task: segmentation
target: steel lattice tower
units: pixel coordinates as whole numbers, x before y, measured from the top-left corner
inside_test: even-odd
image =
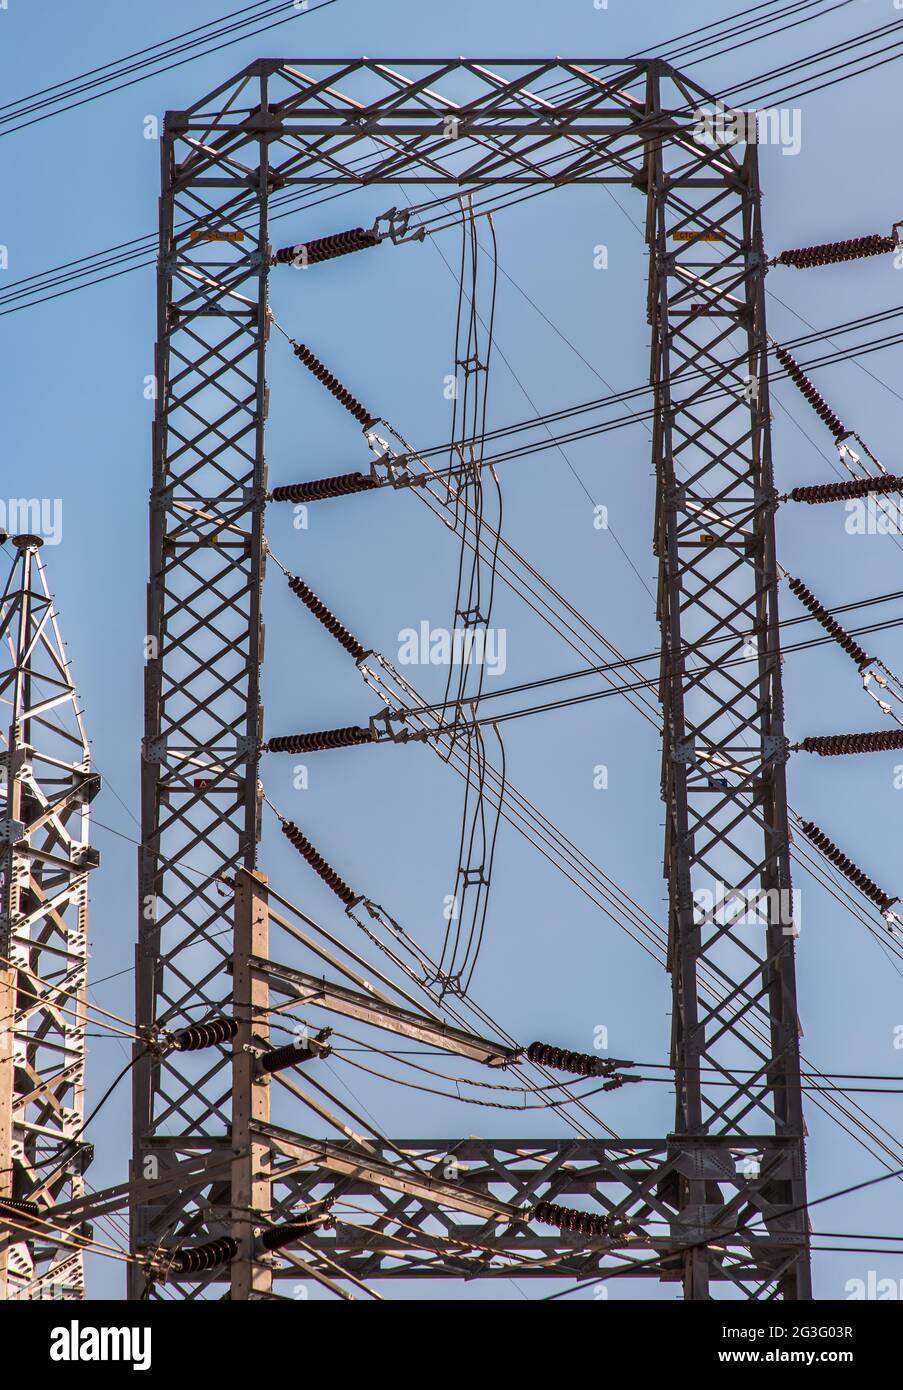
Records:
[[[10,1210],[8,1227],[0,1214],[0,1299],[84,1298],[83,1256],[71,1240],[42,1218],[58,1204],[81,1199],[92,1148],[80,1140],[84,1114],[88,893],[88,873],[100,860],[89,844],[89,805],[101,782],[93,772],[81,711],[40,554],[41,537],[22,535],[13,538],[14,553],[0,597],[0,700],[2,704],[2,792],[4,807],[0,824],[0,995],[4,1022],[0,1060],[0,1197],[37,1204],[34,1216]]]
[[[131,1239],[138,1255],[232,1236],[239,1251],[231,1269],[232,1297],[266,1296],[273,1269],[255,1242],[252,1213],[284,1212],[326,1190],[364,1191],[384,1207],[365,1245],[308,1234],[307,1247],[346,1271],[369,1278],[498,1274],[491,1265],[423,1251],[434,1221],[468,1245],[475,1226],[448,1213],[448,1193],[430,1177],[443,1154],[467,1155],[469,1184],[484,1193],[515,1189],[522,1201],[578,1194],[642,1232],[640,1248],[657,1253],[650,1275],[682,1282],[687,1298],[707,1298],[712,1280],[735,1284],[747,1297],[811,1297],[792,925],[749,928],[734,905],[790,889],[776,577],[757,148],[705,145],[693,136],[710,95],[661,61],[346,60],[257,62],[186,111],[167,113],[163,142],[154,443],[137,964],[137,1022],[147,1035],[234,1010],[240,1028],[233,1051],[142,1056],[134,1070],[134,1179],[153,1179],[202,1153],[221,1167],[219,1178],[156,1206],[134,1202]],[[253,874],[259,833],[261,595],[264,561],[268,202],[291,186],[361,187],[360,161],[367,159],[366,184],[440,185],[457,192],[504,185],[626,184],[646,196],[657,506],[655,524],[662,645],[663,763],[677,1110],[673,1134],[648,1140],[396,1141],[423,1162],[424,1179],[412,1197],[387,1157],[271,1126],[260,1084],[242,1051],[254,989],[259,991],[273,889]],[[543,1276],[585,1277],[610,1270],[619,1253],[537,1231],[530,1222],[499,1228],[487,1196],[478,1238],[492,1250],[544,1255]],[[188,1298],[225,1276],[223,1268],[175,1281]],[[382,1234],[403,1204],[405,1233]],[[236,879],[236,939],[225,929]],[[706,908],[697,896],[720,885]]]

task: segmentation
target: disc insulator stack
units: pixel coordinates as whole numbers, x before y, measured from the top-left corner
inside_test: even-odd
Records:
[[[893,730],[824,736],[809,736],[800,741],[798,745],[800,750],[824,756],[842,756],[852,754],[889,751],[903,748],[903,728]]]
[[[835,439],[843,438],[849,433],[839,418],[820,394],[814,384],[806,375],[801,367],[787,350],[778,344],[774,349],[779,362],[818,416],[828,427]]]
[[[358,726],[348,726],[340,728],[287,736],[278,736],[269,740],[266,746],[269,752],[306,753],[359,745],[372,742],[373,738],[369,729]]]
[[[226,1236],[205,1244],[180,1250],[173,1258],[168,1267],[168,1274],[187,1275],[208,1270],[229,1262],[234,1259],[238,1252],[238,1243],[231,1237]]]
[[[316,850],[300,829],[293,822],[283,821],[281,827],[283,832],[299,853],[345,905],[349,907],[360,901],[360,895],[356,895],[340,876]]]
[[[867,665],[873,660],[845,629],[839,624],[802,581],[792,576],[788,576],[788,587],[826,631],[856,663],[859,669]]]
[[[290,575],[286,579],[291,590],[349,654],[359,663],[366,655],[366,651],[361,645],[304,581],[298,577]]]
[[[774,259],[773,263],[798,268],[808,268],[885,254],[896,250],[899,244],[894,236],[871,235],[837,242],[786,250]]]
[[[366,491],[380,486],[379,482],[369,475],[357,471],[345,474],[288,485],[274,487],[270,495],[273,501],[281,502],[304,503],[317,501]]]
[[[609,1217],[596,1213],[576,1210],[551,1202],[540,1202],[532,1211],[531,1218],[541,1224],[554,1226],[562,1230],[593,1238],[604,1238],[612,1235],[613,1223]]]
[[[833,864],[867,897],[875,903],[884,913],[896,899],[886,893],[847,856],[838,847],[817,825],[810,821],[802,821],[801,828],[808,838],[822,853]]]
[[[561,1048],[553,1045],[540,1042],[532,1042],[525,1052],[526,1059],[538,1065],[586,1077],[609,1074],[613,1067],[613,1063],[606,1059]]]
[[[381,237],[372,229],[357,227],[346,231],[279,249],[273,254],[273,262],[277,264],[290,264],[311,265],[358,251],[379,244]]]
[[[260,1244],[263,1249],[269,1251],[275,1251],[283,1248],[312,1234],[322,1223],[322,1218],[312,1217],[306,1220],[299,1221],[268,1229],[260,1236]]]
[[[365,428],[374,423],[377,418],[362,405],[337,379],[305,344],[295,344],[293,348],[294,353],[313,375],[349,412]]]
[[[903,492],[903,477],[886,474],[882,474],[874,477],[847,480],[835,483],[820,484],[794,488],[787,496],[788,500],[810,504],[819,504],[839,500],[846,500],[874,494],[881,494]]]
[[[174,1049],[183,1052],[198,1050],[218,1045],[233,1040],[238,1032],[238,1024],[235,1019],[223,1017],[204,1023],[189,1026],[175,1034],[172,1039]]]

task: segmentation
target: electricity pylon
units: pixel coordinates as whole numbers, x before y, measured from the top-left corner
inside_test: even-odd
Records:
[[[136,1020],[148,1037],[235,1012],[238,1034],[199,1059],[161,1047],[139,1056],[134,1071],[134,1179],[150,1181],[200,1152],[235,1161],[234,1177],[157,1206],[132,1203],[132,1245],[139,1260],[198,1248],[196,1263],[180,1254],[175,1288],[195,1298],[228,1277],[227,1264],[246,1262],[232,1296],[265,1296],[270,1276],[298,1277],[272,1263],[252,1224],[267,1225],[277,1173],[282,1213],[337,1192],[364,1191],[385,1210],[366,1241],[304,1232],[322,1276],[497,1277],[500,1266],[447,1253],[473,1242],[473,1202],[461,1192],[462,1225],[456,1226],[454,1193],[433,1177],[440,1154],[467,1155],[468,1183],[484,1192],[480,1246],[499,1255],[542,1253],[542,1277],[581,1278],[613,1270],[625,1247],[539,1233],[531,1220],[514,1221],[493,1189],[515,1188],[530,1203],[578,1193],[655,1257],[632,1273],[682,1282],[686,1298],[707,1298],[714,1284],[736,1285],[747,1297],[811,1297],[792,920],[778,913],[756,928],[735,910],[737,902],[784,901],[790,892],[770,437],[757,150],[701,141],[699,108],[715,109],[711,96],[663,61],[258,61],[186,110],[167,114],[162,141],[156,414],[151,515]],[[269,1124],[259,1100],[263,1077],[247,1064],[247,997],[233,999],[232,980],[254,976],[224,925],[231,885],[255,867],[260,829],[258,787],[263,539],[270,201],[293,187],[358,188],[365,183],[471,191],[499,186],[628,185],[646,199],[657,496],[655,527],[662,637],[663,771],[677,1109],[673,1133],[652,1140],[396,1141],[422,1168],[415,1192],[385,1154],[327,1143]],[[461,1245],[424,1255],[437,1222]],[[147,1282],[136,1268],[130,1292],[140,1298]]]
[[[0,830],[0,1297],[11,1299],[84,1298],[83,1258],[76,1241],[52,1225],[51,1209],[84,1196],[84,1176],[93,1148],[83,1141],[88,907],[88,874],[100,859],[89,843],[89,804],[100,785],[93,771],[81,710],[40,553],[41,538],[32,534],[12,537],[13,555],[0,596],[0,684],[3,810]]]

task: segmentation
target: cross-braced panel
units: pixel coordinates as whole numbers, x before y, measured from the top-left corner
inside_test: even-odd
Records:
[[[651,312],[656,413],[654,452],[658,481],[656,537],[659,560],[664,718],[663,791],[667,809],[666,871],[670,890],[670,961],[674,985],[674,1062],[678,1085],[677,1130],[688,1134],[763,1133],[803,1136],[793,947],[798,924],[790,878],[780,660],[777,636],[777,592],[763,288],[764,260],[755,158],[713,145],[671,140],[660,145],[650,171]],[[802,1172],[791,1195],[797,1205],[806,1199]]]

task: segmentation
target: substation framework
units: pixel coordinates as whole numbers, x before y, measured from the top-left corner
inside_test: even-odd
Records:
[[[304,1258],[325,1277],[504,1276],[492,1254],[542,1257],[541,1277],[577,1279],[617,1272],[677,1281],[691,1300],[732,1285],[748,1297],[811,1298],[792,922],[752,927],[731,907],[742,897],[791,891],[775,550],[760,196],[756,146],[708,146],[693,137],[709,94],[663,61],[354,60],[256,62],[187,110],[167,113],[162,141],[156,412],[153,441],[136,1022],[144,1037],[229,1013],[239,1022],[235,1041],[200,1053],[135,1051],[133,1182],[153,1182],[203,1159],[219,1174],[159,1201],[132,1200],[132,1249],[139,1261],[231,1237],[230,1264],[188,1273],[183,1258],[169,1286],[186,1296],[267,1297],[274,1277],[299,1277],[255,1246],[255,1224],[269,1221],[278,1182],[281,1218],[336,1193],[365,1192],[382,1210],[368,1235],[304,1230]],[[395,1141],[423,1170],[423,1182],[401,1179],[386,1154],[294,1133],[269,1123],[264,1083],[249,1060],[252,1012],[263,985],[248,956],[267,958],[268,885],[256,871],[260,808],[263,522],[268,483],[264,456],[270,197],[292,187],[431,186],[457,193],[504,186],[539,189],[576,184],[623,185],[645,196],[653,383],[663,760],[676,1113],[673,1133],[654,1139]],[[498,1218],[499,1206],[568,1198],[631,1229],[630,1241],[598,1240]],[[449,1152],[468,1165],[457,1199],[436,1176]],[[722,884],[710,911],[694,910],[694,892]],[[438,1230],[482,1251],[457,1260]],[[147,1296],[146,1276],[135,1265],[130,1296]]]
[[[89,807],[101,784],[93,769],[78,693],[73,680],[36,534],[14,535],[0,597],[0,955],[0,1300],[77,1300],[86,1296],[80,1239],[88,1229],[76,1223],[68,1233],[58,1222],[57,1207],[82,1200],[93,1147],[83,1140],[85,1086],[88,931],[88,876],[100,858],[89,842]]]

